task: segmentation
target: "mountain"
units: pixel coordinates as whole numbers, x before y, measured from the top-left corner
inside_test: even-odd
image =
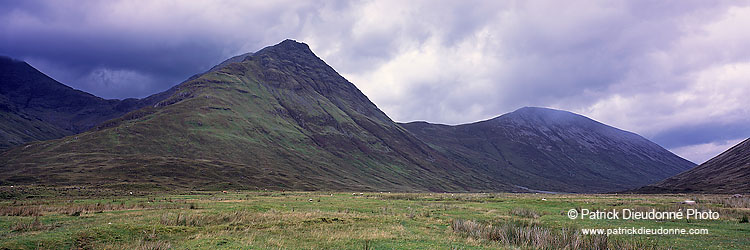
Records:
[[[487,121],[455,126],[419,122],[396,124],[354,86],[314,54],[306,44],[286,39],[279,44],[231,58],[169,90],[144,99],[105,100],[60,84],[24,63],[16,61],[5,62],[0,100],[3,132],[15,136],[6,144],[13,145],[35,140],[53,139],[15,147],[0,154],[0,184],[98,185],[149,184],[176,187],[228,187],[321,190],[466,191],[519,191],[606,192],[630,189],[659,181],[695,166],[638,135],[611,127],[569,112],[539,108],[525,108]]]
[[[519,191],[516,187],[495,180],[475,169],[455,162],[430,147],[390,119],[353,85],[314,54],[306,44],[286,40],[276,45],[237,57],[174,87],[166,98],[95,126],[92,130],[71,136],[17,147],[0,154],[0,182],[21,184],[42,183],[54,185],[144,183],[184,187],[233,186],[250,188],[335,189],[357,189],[409,191],[473,191],[492,190]]]
[[[750,193],[750,139],[747,139],[715,157],[692,169],[654,184],[635,190],[635,192],[642,193],[728,193]]]
[[[152,105],[165,95],[159,94],[144,99],[106,100],[82,91],[74,89],[56,81],[24,62],[5,57],[0,57],[0,129],[0,150],[32,141],[54,139],[82,132],[104,121],[118,117],[130,111],[148,105]]]
[[[614,128],[580,115],[564,111],[542,108],[526,107],[492,119],[475,123],[454,126],[416,122],[400,124],[435,149],[462,164],[476,168],[497,180],[516,185],[531,190],[541,190],[569,192],[608,192],[628,189],[656,182],[691,168],[694,164],[675,155],[659,146],[636,134]]]

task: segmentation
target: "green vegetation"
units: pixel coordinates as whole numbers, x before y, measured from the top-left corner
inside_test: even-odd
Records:
[[[306,45],[288,41],[259,51],[241,62],[231,63],[176,86],[170,96],[157,103],[105,122],[86,132],[58,139],[32,143],[0,153],[0,185],[22,185],[40,183],[51,185],[101,185],[115,183],[152,183],[170,187],[191,188],[227,185],[247,189],[269,189],[322,190],[382,189],[406,191],[467,191],[514,190],[503,182],[494,181],[473,169],[452,162],[414,137],[388,118],[354,86],[313,54]]]
[[[0,249],[301,249],[424,249],[579,248],[606,247],[616,249],[670,248],[677,249],[740,249],[750,247],[750,224],[741,222],[749,214],[747,198],[733,198],[729,196],[645,195],[599,195],[480,193],[358,193],[247,191],[158,191],[145,186],[122,186],[115,188],[59,188],[9,187],[0,187]],[[692,208],[717,211],[722,215],[719,220],[665,220],[661,221],[605,220],[570,220],[565,213],[570,209],[623,209],[670,211],[674,209]],[[599,236],[581,235],[580,228],[643,227],[655,228],[704,228],[710,230],[708,235],[621,235]],[[695,199],[699,204],[691,205],[678,204],[685,199]]]

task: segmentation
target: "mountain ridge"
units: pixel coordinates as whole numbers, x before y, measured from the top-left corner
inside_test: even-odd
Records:
[[[80,133],[92,128],[99,127],[110,120],[116,120],[129,112],[148,106],[155,105],[174,93],[174,86],[164,91],[153,94],[143,98],[105,99],[84,91],[73,88],[50,77],[24,61],[0,55],[0,118],[11,122],[0,123],[0,151],[29,142],[47,140]],[[58,96],[61,91],[72,103],[89,103],[89,106],[83,105],[74,106],[64,103],[51,103],[30,112],[25,112],[16,108],[17,103],[12,102],[8,96],[34,98],[29,97],[30,90]],[[240,61],[253,53],[246,53],[225,60],[202,73],[195,74],[183,82],[195,79],[207,73],[215,71],[231,63]],[[17,76],[18,72],[24,72],[22,77]],[[51,117],[50,113],[64,118]],[[59,107],[68,108],[61,112]],[[90,107],[90,103],[94,103],[94,107]],[[35,97],[40,100],[45,97]],[[44,86],[35,86],[40,83]],[[31,128],[23,130],[18,128]]]
[[[655,182],[691,168],[694,164],[677,156],[642,137],[634,133],[618,129],[571,112],[535,107],[524,107],[512,112],[490,119],[467,124],[453,125],[433,124],[425,122],[401,123],[405,128],[441,152],[451,155],[462,163],[483,168],[492,176],[529,189],[571,192],[606,192],[623,190]]]
[[[58,82],[25,62],[0,55],[0,115],[4,118],[0,125],[3,129],[0,133],[0,150],[25,143],[31,141],[53,139],[82,132],[103,121],[117,117],[140,106],[148,104],[148,99],[139,100],[135,99],[114,100],[101,98]]]
[[[238,62],[233,62],[175,87],[172,95],[152,106],[136,110],[95,129],[71,137],[35,143],[3,153],[4,162],[0,162],[0,169],[9,175],[2,181],[14,183],[49,181],[56,183],[78,183],[81,176],[88,176],[88,183],[150,181],[164,174],[159,166],[174,164],[177,169],[217,158],[229,161],[211,163],[234,174],[210,180],[190,173],[176,173],[172,182],[185,187],[221,182],[248,187],[269,188],[269,183],[280,183],[281,187],[301,189],[372,189],[442,191],[516,190],[501,183],[497,183],[461,165],[457,165],[431,149],[392,121],[352,84],[342,77],[310,51],[309,46],[286,39],[280,44],[264,48]],[[154,166],[145,168],[124,161],[135,156],[139,162],[155,161]],[[141,169],[141,176],[129,176],[127,169]],[[66,175],[52,175],[60,169],[69,169]]]
[[[287,188],[309,190],[336,189],[372,189],[400,191],[513,191],[546,190],[568,192],[608,192],[626,188],[661,177],[647,177],[655,171],[639,169],[631,172],[632,164],[610,166],[601,162],[613,162],[608,158],[638,159],[638,150],[619,151],[622,155],[586,156],[586,168],[574,168],[575,156],[554,152],[564,149],[574,154],[598,149],[604,141],[625,137],[645,140],[643,148],[655,149],[675,162],[655,164],[660,158],[651,154],[652,160],[638,162],[661,170],[654,172],[661,176],[692,166],[673,157],[665,150],[635,134],[617,129],[608,131],[618,136],[597,135],[579,140],[560,136],[571,131],[583,133],[586,127],[599,128],[606,125],[573,113],[528,107],[485,121],[453,126],[414,122],[403,124],[395,123],[350,82],[314,54],[307,44],[287,39],[276,45],[233,57],[161,93],[150,103],[116,118],[105,121],[82,133],[54,140],[31,143],[0,154],[0,172],[6,173],[0,182],[17,184],[45,182],[57,185],[148,182],[180,187],[223,185],[248,188]],[[498,138],[512,142],[479,140],[478,135],[457,129],[478,126],[494,133],[481,134],[486,138]],[[447,144],[434,138],[441,136],[453,141]],[[474,141],[464,145],[459,135]],[[585,177],[599,180],[592,184],[585,183]],[[438,133],[426,134],[419,126]],[[607,169],[621,171],[615,174],[606,174]],[[552,127],[565,127],[570,129],[552,131]],[[572,113],[574,123],[565,123]],[[516,132],[509,134],[507,128],[518,128]],[[571,143],[577,147],[566,146],[559,142]],[[606,184],[603,180],[613,180],[614,185]],[[561,168],[555,161],[567,162]],[[606,149],[621,147],[609,145]]]

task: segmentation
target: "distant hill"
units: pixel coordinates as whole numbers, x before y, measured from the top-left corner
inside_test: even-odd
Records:
[[[636,134],[611,127],[574,113],[544,108],[526,107],[493,119],[470,124],[452,126],[419,122],[400,124],[405,128],[437,150],[458,162],[483,171],[497,180],[533,190],[541,190],[571,192],[606,192],[628,189],[652,183],[694,167],[693,163],[689,162]]]
[[[727,194],[740,193],[750,193],[750,139],[747,139],[715,157],[692,169],[654,184],[635,190],[635,192],[642,193],[723,193]]]
[[[147,105],[151,105],[160,100],[165,94],[158,94],[144,99],[106,100],[82,91],[74,89],[56,81],[24,62],[5,57],[0,57],[0,119],[0,151],[31,141],[55,139],[85,131],[104,121],[119,117],[128,112]]]
[[[155,183],[172,186],[199,187],[218,185],[316,190],[325,189],[354,189],[416,191],[476,191],[491,190],[518,191],[522,189],[492,179],[479,171],[454,162],[428,146],[391,120],[351,83],[313,54],[306,44],[286,40],[277,45],[238,57],[175,87],[169,96],[161,101],[100,124],[94,129],[73,136],[16,147],[0,155],[0,181],[5,183],[88,184],[115,183]]]

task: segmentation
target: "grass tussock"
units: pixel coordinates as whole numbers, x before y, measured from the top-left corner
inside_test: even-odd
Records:
[[[216,225],[228,223],[235,221],[244,217],[238,212],[230,214],[217,214],[205,215],[199,214],[167,213],[163,214],[160,219],[160,224],[168,226],[197,226]]]
[[[42,214],[42,206],[8,206],[6,207],[1,207],[0,210],[0,216],[41,216]]]
[[[29,221],[27,220],[23,220],[19,221],[15,224],[10,227],[11,231],[18,232],[39,231],[47,230],[48,229],[52,228],[52,227],[44,224],[40,221],[38,216],[35,216],[33,220]]]
[[[148,241],[140,240],[135,248],[132,249],[139,250],[163,250],[172,249],[172,247],[170,243],[165,241]]]
[[[516,207],[511,209],[511,214],[517,216],[524,218],[537,218],[541,217],[541,213],[538,211],[533,209],[527,208]]]
[[[656,245],[648,242],[614,240],[605,235],[582,235],[578,229],[563,228],[559,230],[553,230],[532,222],[524,221],[507,221],[496,225],[484,224],[471,220],[454,219],[451,224],[452,231],[475,239],[499,242],[508,246],[538,249],[658,249]]]

